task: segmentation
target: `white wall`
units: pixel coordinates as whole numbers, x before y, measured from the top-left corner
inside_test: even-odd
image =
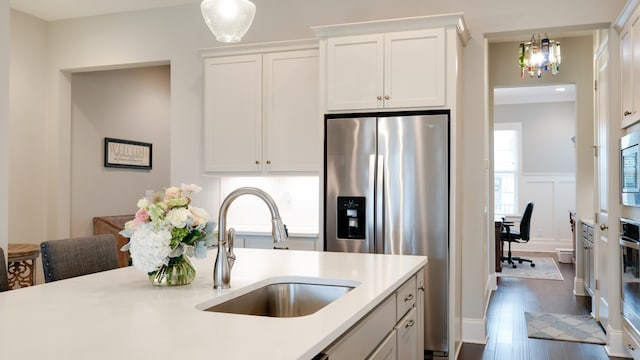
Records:
[[[522,123],[522,173],[575,173],[575,148],[571,138],[575,136],[576,108],[575,102],[552,102],[548,103],[535,103],[500,105],[494,106],[494,123]]]
[[[490,245],[486,235],[477,236],[487,223],[487,187],[477,179],[483,177],[488,156],[484,134],[488,125],[484,116],[486,85],[485,34],[519,30],[526,39],[529,29],[590,24],[612,21],[624,4],[625,0],[599,1],[569,0],[562,2],[542,0],[535,4],[537,9],[555,9],[544,12],[544,16],[531,16],[529,2],[492,0],[483,1],[465,0],[434,1],[404,0],[400,7],[397,1],[383,0],[255,0],[257,11],[256,19],[243,42],[254,42],[306,38],[314,36],[308,26],[455,12],[464,12],[472,37],[464,50],[464,60],[461,65],[464,75],[462,112],[464,116],[460,151],[465,173],[460,176],[462,183],[453,185],[452,189],[463,189],[456,196],[462,200],[461,216],[456,217],[456,227],[463,236],[461,261],[462,279],[462,318],[469,323],[484,323],[488,273],[477,269],[486,269],[487,259],[476,254],[486,254]],[[202,125],[202,61],[195,49],[218,46],[202,21],[197,3],[179,7],[56,22],[49,25],[48,39],[51,52],[47,81],[50,111],[47,154],[50,165],[48,172],[48,202],[47,231],[50,236],[65,236],[69,231],[70,113],[70,88],[68,76],[59,70],[95,68],[112,65],[166,61],[171,62],[171,183],[192,182],[202,184],[206,189],[219,188],[219,179],[202,173],[202,139],[198,135]],[[212,192],[204,205],[213,212],[219,196]],[[482,339],[462,332],[464,339],[481,343]]]
[[[71,172],[71,236],[85,236],[93,233],[92,217],[132,214],[136,212],[136,201],[145,195],[146,190],[162,191],[170,185],[170,139],[169,128],[170,106],[170,68],[166,65],[117,70],[75,73],[71,76],[72,102],[71,151],[72,155]],[[103,167],[103,146],[105,137],[152,143],[152,170],[147,170]]]
[[[9,9],[9,0],[0,0],[0,49],[4,49],[0,53],[0,199],[4,199],[0,203],[0,247],[4,249],[6,254],[8,239],[8,213],[9,203],[8,199],[9,187],[9,146],[8,142],[9,138],[9,77],[9,46],[10,42]]]
[[[11,12],[10,97],[9,149],[11,156],[9,160],[9,185],[11,190],[8,195],[9,203],[12,209],[9,213],[9,243],[39,243],[47,239],[46,227],[47,211],[46,205],[47,193],[47,179],[46,175],[47,163],[46,153],[47,135],[45,131],[48,117],[46,85],[47,71],[47,45],[46,41],[47,23],[43,21],[19,12]]]

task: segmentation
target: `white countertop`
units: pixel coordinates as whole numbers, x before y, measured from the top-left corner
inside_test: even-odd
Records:
[[[236,249],[237,259],[231,274],[231,289],[212,290],[212,273],[215,251],[210,251],[207,259],[192,259],[198,273],[192,285],[176,287],[153,287],[146,275],[131,267],[0,293],[0,346],[2,358],[11,359],[215,359],[309,359],[325,348],[366,314],[426,263],[426,257],[280,250]],[[294,279],[314,277],[361,283],[356,288],[312,315],[292,318],[276,318],[207,312],[196,309],[196,305],[230,298],[271,282],[271,278]]]

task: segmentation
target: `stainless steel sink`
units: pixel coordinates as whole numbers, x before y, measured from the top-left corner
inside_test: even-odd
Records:
[[[312,314],[349,292],[355,286],[341,285],[335,285],[289,282],[270,284],[216,305],[202,309],[205,311],[274,317],[298,317]]]

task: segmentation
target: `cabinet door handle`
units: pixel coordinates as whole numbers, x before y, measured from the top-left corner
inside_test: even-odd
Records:
[[[624,111],[623,115],[626,116],[628,116],[632,114],[632,112],[627,110],[628,111]]]
[[[414,295],[413,294],[409,294],[404,300],[405,302],[410,301],[414,298]]]
[[[269,165],[271,164],[271,161],[269,160],[268,159],[266,163]]]
[[[416,322],[412,319],[406,322],[408,323],[405,324],[405,328],[407,328],[412,327],[415,323]]]
[[[390,98],[390,96],[386,95],[384,96],[385,100],[389,100]]]
[[[423,292],[425,291],[425,287],[423,286],[422,286],[418,287],[419,292],[420,291],[424,291]]]
[[[600,228],[603,232],[604,231],[608,229],[608,225],[606,224],[600,224]]]
[[[377,96],[377,100],[382,100],[382,96]]]
[[[261,163],[259,162],[261,161],[257,160],[254,162],[258,165]]]

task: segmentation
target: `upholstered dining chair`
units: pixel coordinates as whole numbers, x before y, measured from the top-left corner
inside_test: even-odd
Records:
[[[78,276],[85,275],[117,268],[119,264],[118,262],[117,245],[115,237],[110,234],[82,237],[57,240],[45,241],[41,243],[42,260],[45,282],[51,282]]]
[[[5,259],[4,251],[0,246],[0,292],[6,291],[9,290],[8,280],[7,265]]]

